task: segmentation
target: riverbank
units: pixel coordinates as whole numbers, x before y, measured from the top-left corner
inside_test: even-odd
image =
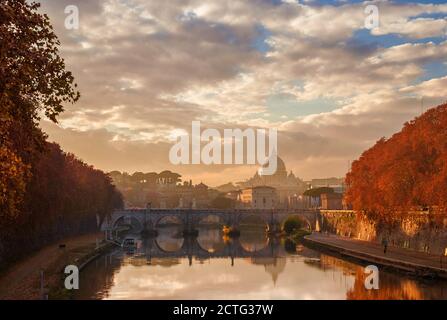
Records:
[[[394,247],[389,247],[385,255],[383,248],[380,244],[332,235],[318,233],[314,233],[304,237],[304,242],[307,246],[334,253],[346,258],[373,264],[379,267],[409,274],[420,277],[439,278],[447,279],[447,257]]]
[[[0,275],[0,299],[5,300],[32,300],[41,299],[40,278],[42,269],[44,273],[44,280],[45,290],[48,294],[50,298],[58,298],[61,294],[60,290],[64,267],[71,264],[81,267],[86,263],[106,248],[108,244],[101,242],[104,237],[103,233],[95,233],[81,236],[64,239],[55,244],[45,247],[29,257],[22,260],[14,264]],[[100,246],[98,250],[96,241],[100,241]],[[66,245],[60,248],[60,244]]]

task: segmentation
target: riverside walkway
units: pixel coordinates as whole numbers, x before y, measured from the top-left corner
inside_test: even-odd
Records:
[[[376,265],[380,268],[381,267],[424,277],[438,277],[447,279],[447,257],[395,247],[389,246],[386,254],[384,254],[382,245],[378,243],[364,241],[332,235],[318,233],[314,233],[305,237],[304,240],[307,244],[316,246],[341,255],[345,257]]]

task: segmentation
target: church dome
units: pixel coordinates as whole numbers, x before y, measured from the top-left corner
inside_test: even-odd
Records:
[[[277,157],[277,162],[276,171],[274,174],[275,176],[279,175],[287,177],[287,172],[285,164],[283,160],[278,156]],[[262,164],[262,168],[267,168],[269,165],[269,161],[267,161],[263,166]]]

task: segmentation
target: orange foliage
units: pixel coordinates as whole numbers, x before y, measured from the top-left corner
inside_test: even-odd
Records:
[[[46,136],[38,126],[42,113],[54,123],[66,104],[76,102],[80,97],[72,73],[66,70],[64,60],[59,54],[59,42],[47,15],[39,13],[39,4],[24,0],[1,0],[0,5],[0,200],[0,266],[45,244],[65,236],[97,230],[97,217],[104,218],[113,208],[122,206],[122,199],[107,175],[85,164],[73,155],[64,153],[58,145],[46,143]]]
[[[31,168],[31,179],[23,186],[22,171],[0,165],[0,170],[8,169],[6,175],[11,183],[7,189],[7,195],[17,191],[22,192],[25,188],[25,194],[19,211],[13,216],[0,215],[2,219],[0,223],[0,265],[7,264],[12,260],[55,240],[72,235],[77,235],[98,230],[98,225],[113,209],[122,207],[123,203],[121,195],[116,189],[108,175],[84,163],[73,155],[63,152],[57,144],[51,143],[46,143],[45,150],[38,158]]]
[[[353,206],[355,210],[363,211],[368,216],[376,220],[388,221],[400,216],[411,209],[436,206],[442,209],[447,207],[447,104],[443,104],[428,111],[419,117],[405,124],[402,130],[388,139],[382,138],[371,148],[363,153],[360,158],[352,164],[351,172],[348,173],[346,179],[348,187],[346,198]]]

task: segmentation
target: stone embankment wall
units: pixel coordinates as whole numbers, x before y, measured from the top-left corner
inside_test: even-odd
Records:
[[[381,242],[384,237],[386,237],[390,246],[394,246],[441,255],[447,254],[447,214],[412,213],[406,218],[401,221],[397,221],[393,227],[386,227],[371,221],[365,217],[352,211],[344,210],[322,210],[320,226],[321,231],[367,241]]]

